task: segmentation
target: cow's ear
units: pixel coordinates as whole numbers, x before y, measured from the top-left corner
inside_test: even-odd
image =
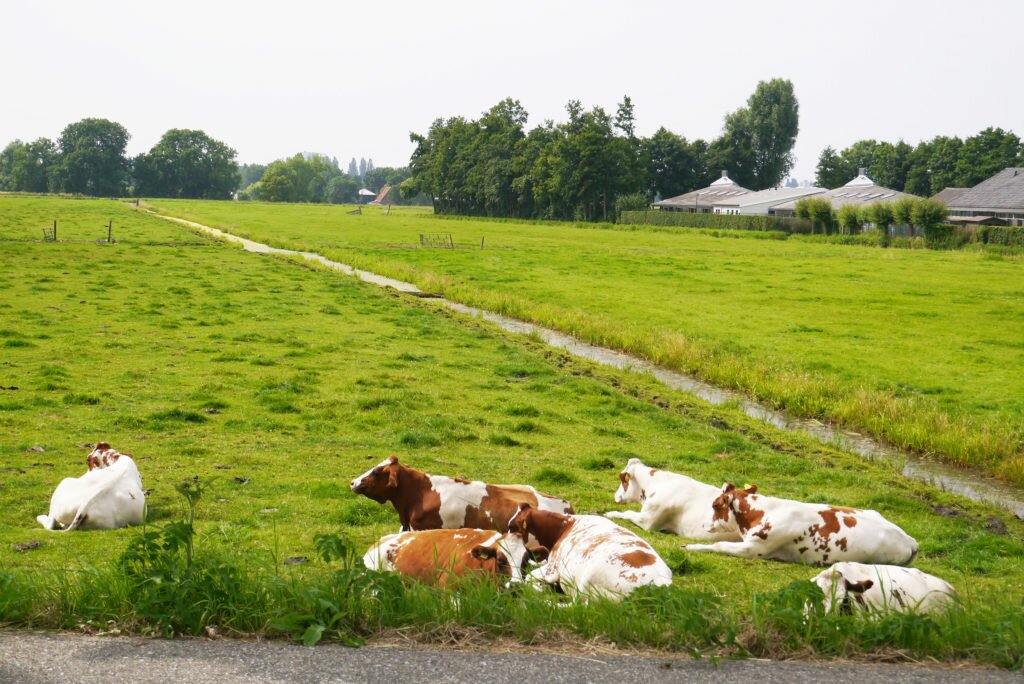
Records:
[[[393,455],[389,456],[387,460],[388,460],[389,464],[394,465],[398,465],[399,461],[398,462],[397,456]]]
[[[388,470],[389,474],[388,487],[391,488],[396,488],[398,485],[398,472],[397,468],[393,468],[389,467]]]
[[[852,582],[845,578],[844,579],[845,587],[848,592],[861,593],[871,588],[874,584],[873,580],[869,579],[865,579],[857,582]]]
[[[532,560],[538,563],[542,563],[548,559],[550,551],[547,547],[538,545],[539,546],[532,546],[527,549]]]
[[[521,512],[532,509],[532,506],[528,503],[520,503],[518,510],[520,512]]]
[[[497,553],[496,548],[481,545],[473,548],[471,552],[472,557],[481,560],[489,560],[495,558]]]
[[[759,490],[756,484],[744,484],[744,492],[749,495],[754,494]]]
[[[627,466],[637,465],[641,464],[641,462],[639,458],[630,458],[627,463]]]
[[[725,482],[722,487],[722,493],[729,493],[735,490],[734,484],[729,482]]]

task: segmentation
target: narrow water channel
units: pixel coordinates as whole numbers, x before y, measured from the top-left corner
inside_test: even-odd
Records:
[[[983,501],[1007,510],[1024,519],[1024,493],[976,471],[961,469],[904,452],[862,434],[842,430],[819,421],[796,418],[751,400],[738,393],[705,383],[693,377],[659,367],[643,359],[605,348],[592,345],[557,331],[441,298],[432,298],[439,304],[457,312],[482,318],[509,332],[537,336],[548,345],[563,349],[576,356],[627,371],[650,374],[669,387],[689,393],[713,404],[734,403],[750,416],[784,430],[805,433],[824,443],[836,446],[870,459],[885,459],[901,463],[903,476],[931,484],[974,500]],[[389,287],[409,294],[423,294],[415,285],[358,269],[326,258],[316,253],[276,248],[197,223],[177,218],[153,214],[241,245],[250,252],[299,256],[381,287]]]

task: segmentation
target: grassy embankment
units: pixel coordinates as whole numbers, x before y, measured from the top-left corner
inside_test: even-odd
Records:
[[[1024,593],[1024,524],[996,511],[904,480],[893,467],[870,464],[796,436],[781,434],[728,408],[712,408],[644,379],[578,362],[470,319],[438,314],[429,307],[331,273],[209,242],[170,223],[135,213],[109,201],[0,199],[0,461],[0,622],[21,626],[106,629],[198,633],[211,624],[224,633],[293,634],[355,640],[395,630],[443,643],[464,632],[521,639],[599,637],[627,646],[767,655],[897,653],[916,658],[969,659],[1020,667],[1024,653],[1021,597]],[[674,588],[618,606],[558,609],[543,595],[500,595],[486,588],[467,588],[456,605],[446,595],[317,560],[316,534],[345,535],[359,551],[398,526],[394,512],[348,492],[349,479],[391,452],[424,470],[503,482],[528,482],[573,501],[582,513],[614,509],[615,472],[630,455],[710,481],[758,482],[766,493],[879,509],[922,542],[917,567],[949,579],[965,594],[966,608],[936,621],[895,617],[874,621],[834,617],[803,622],[801,581],[817,571],[795,565],[684,553],[676,536],[643,532],[677,571]],[[102,439],[136,455],[149,495],[150,532],[181,517],[182,505],[174,485],[197,476],[205,489],[196,513],[193,563],[170,542],[188,537],[175,527],[124,554],[140,530],[67,534],[44,532],[35,521],[60,479],[84,473],[85,443]],[[94,227],[114,216],[117,245],[5,242],[57,215],[68,239],[92,240]]]
[[[544,225],[472,220],[433,221],[423,211],[365,210],[362,216],[348,216],[342,207],[158,200],[152,203],[168,212],[279,246],[311,249],[354,265],[411,281],[456,300],[567,331],[589,341],[633,353],[745,393],[801,416],[823,419],[881,436],[899,446],[957,463],[982,468],[1020,486],[1024,478],[1024,262],[979,253],[881,250],[870,248],[645,231],[601,231],[561,224]],[[410,249],[420,232],[452,232],[457,243],[473,248],[485,237],[485,250]]]

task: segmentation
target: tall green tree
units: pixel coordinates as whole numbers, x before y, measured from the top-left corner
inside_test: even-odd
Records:
[[[651,195],[666,198],[677,196],[698,188],[706,175],[701,165],[703,160],[698,157],[697,148],[693,146],[683,137],[661,127],[651,137],[641,140],[641,153],[646,165],[647,190]]]
[[[1020,163],[1022,150],[1020,138],[1012,132],[990,127],[966,139],[959,151],[956,167],[958,184],[962,187],[971,187],[1008,167],[1016,166]]]
[[[816,169],[816,177],[815,184],[820,187],[831,189],[841,186],[850,180],[846,165],[833,147],[827,146],[820,154]]]
[[[55,164],[58,158],[57,146],[48,138],[40,138],[30,143],[26,143],[16,140],[9,144],[0,155],[0,190],[39,193],[50,192]]]
[[[760,82],[744,107],[726,115],[723,136],[712,143],[711,164],[718,163],[739,184],[754,190],[759,190],[779,186],[794,165],[792,152],[799,129],[799,105],[791,82],[783,78]]]
[[[137,194],[159,197],[198,199],[228,199],[239,186],[240,177],[235,150],[209,136],[201,130],[172,129],[167,131],[149,153],[137,157],[134,164]]]
[[[125,154],[126,144],[130,137],[123,125],[105,119],[88,118],[66,126],[59,139],[60,158],[54,169],[55,186],[61,191],[96,196],[121,196],[125,192],[129,164]]]

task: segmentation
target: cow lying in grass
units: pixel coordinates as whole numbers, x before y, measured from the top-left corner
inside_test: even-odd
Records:
[[[448,587],[460,578],[474,574],[489,577],[508,584],[522,582],[524,568],[529,560],[542,558],[547,554],[545,549],[528,550],[520,536],[486,530],[464,529],[441,529],[406,532],[385,536],[373,545],[363,557],[365,567],[374,570],[396,572],[438,587]]]
[[[710,531],[726,529],[733,515],[742,537],[742,541],[724,541],[711,544],[690,544],[683,547],[690,551],[721,553],[749,558],[764,558],[816,565],[825,565],[841,561],[906,565],[912,562],[918,551],[917,542],[896,525],[888,521],[875,511],[801,502],[759,495],[755,484],[743,490],[737,490],[732,483],[725,483],[720,496],[712,503],[713,515]]]
[[[618,600],[641,586],[649,585],[664,586],[672,583],[672,572],[652,547],[634,533],[601,516],[589,515],[568,515],[536,509],[528,504],[521,504],[516,514],[508,523],[509,532],[521,535],[522,539],[534,538],[549,550],[547,562],[529,574],[529,579],[559,585],[569,596],[587,598],[598,595]]]
[[[573,508],[567,501],[542,494],[532,487],[523,485],[493,485],[478,481],[468,481],[457,478],[431,475],[400,464],[397,457],[391,456],[350,483],[351,490],[382,504],[390,502],[399,514],[402,531],[471,528],[506,532],[508,521],[516,512],[520,503],[527,503],[541,510],[571,513]]]
[[[945,581],[916,569],[887,565],[872,565],[850,562],[840,562],[823,571],[812,579],[825,593],[824,606],[826,612],[837,610],[844,613],[849,613],[856,609],[877,611],[884,610],[903,612],[925,613],[934,612],[948,608],[958,599],[955,589]]]
[[[141,524],[145,508],[145,497],[140,474],[131,455],[118,452],[107,443],[101,441],[87,457],[88,472],[77,478],[66,478],[59,484],[51,498],[49,514],[37,516],[37,520],[48,530],[103,530]]]
[[[619,473],[620,485],[614,496],[616,503],[641,503],[641,511],[608,511],[605,517],[627,520],[644,529],[667,532],[698,540],[741,540],[741,535],[732,516],[727,524],[713,532],[709,530],[712,513],[711,505],[721,492],[717,487],[700,482],[689,477],[648,467],[638,459],[631,458],[624,469]]]

